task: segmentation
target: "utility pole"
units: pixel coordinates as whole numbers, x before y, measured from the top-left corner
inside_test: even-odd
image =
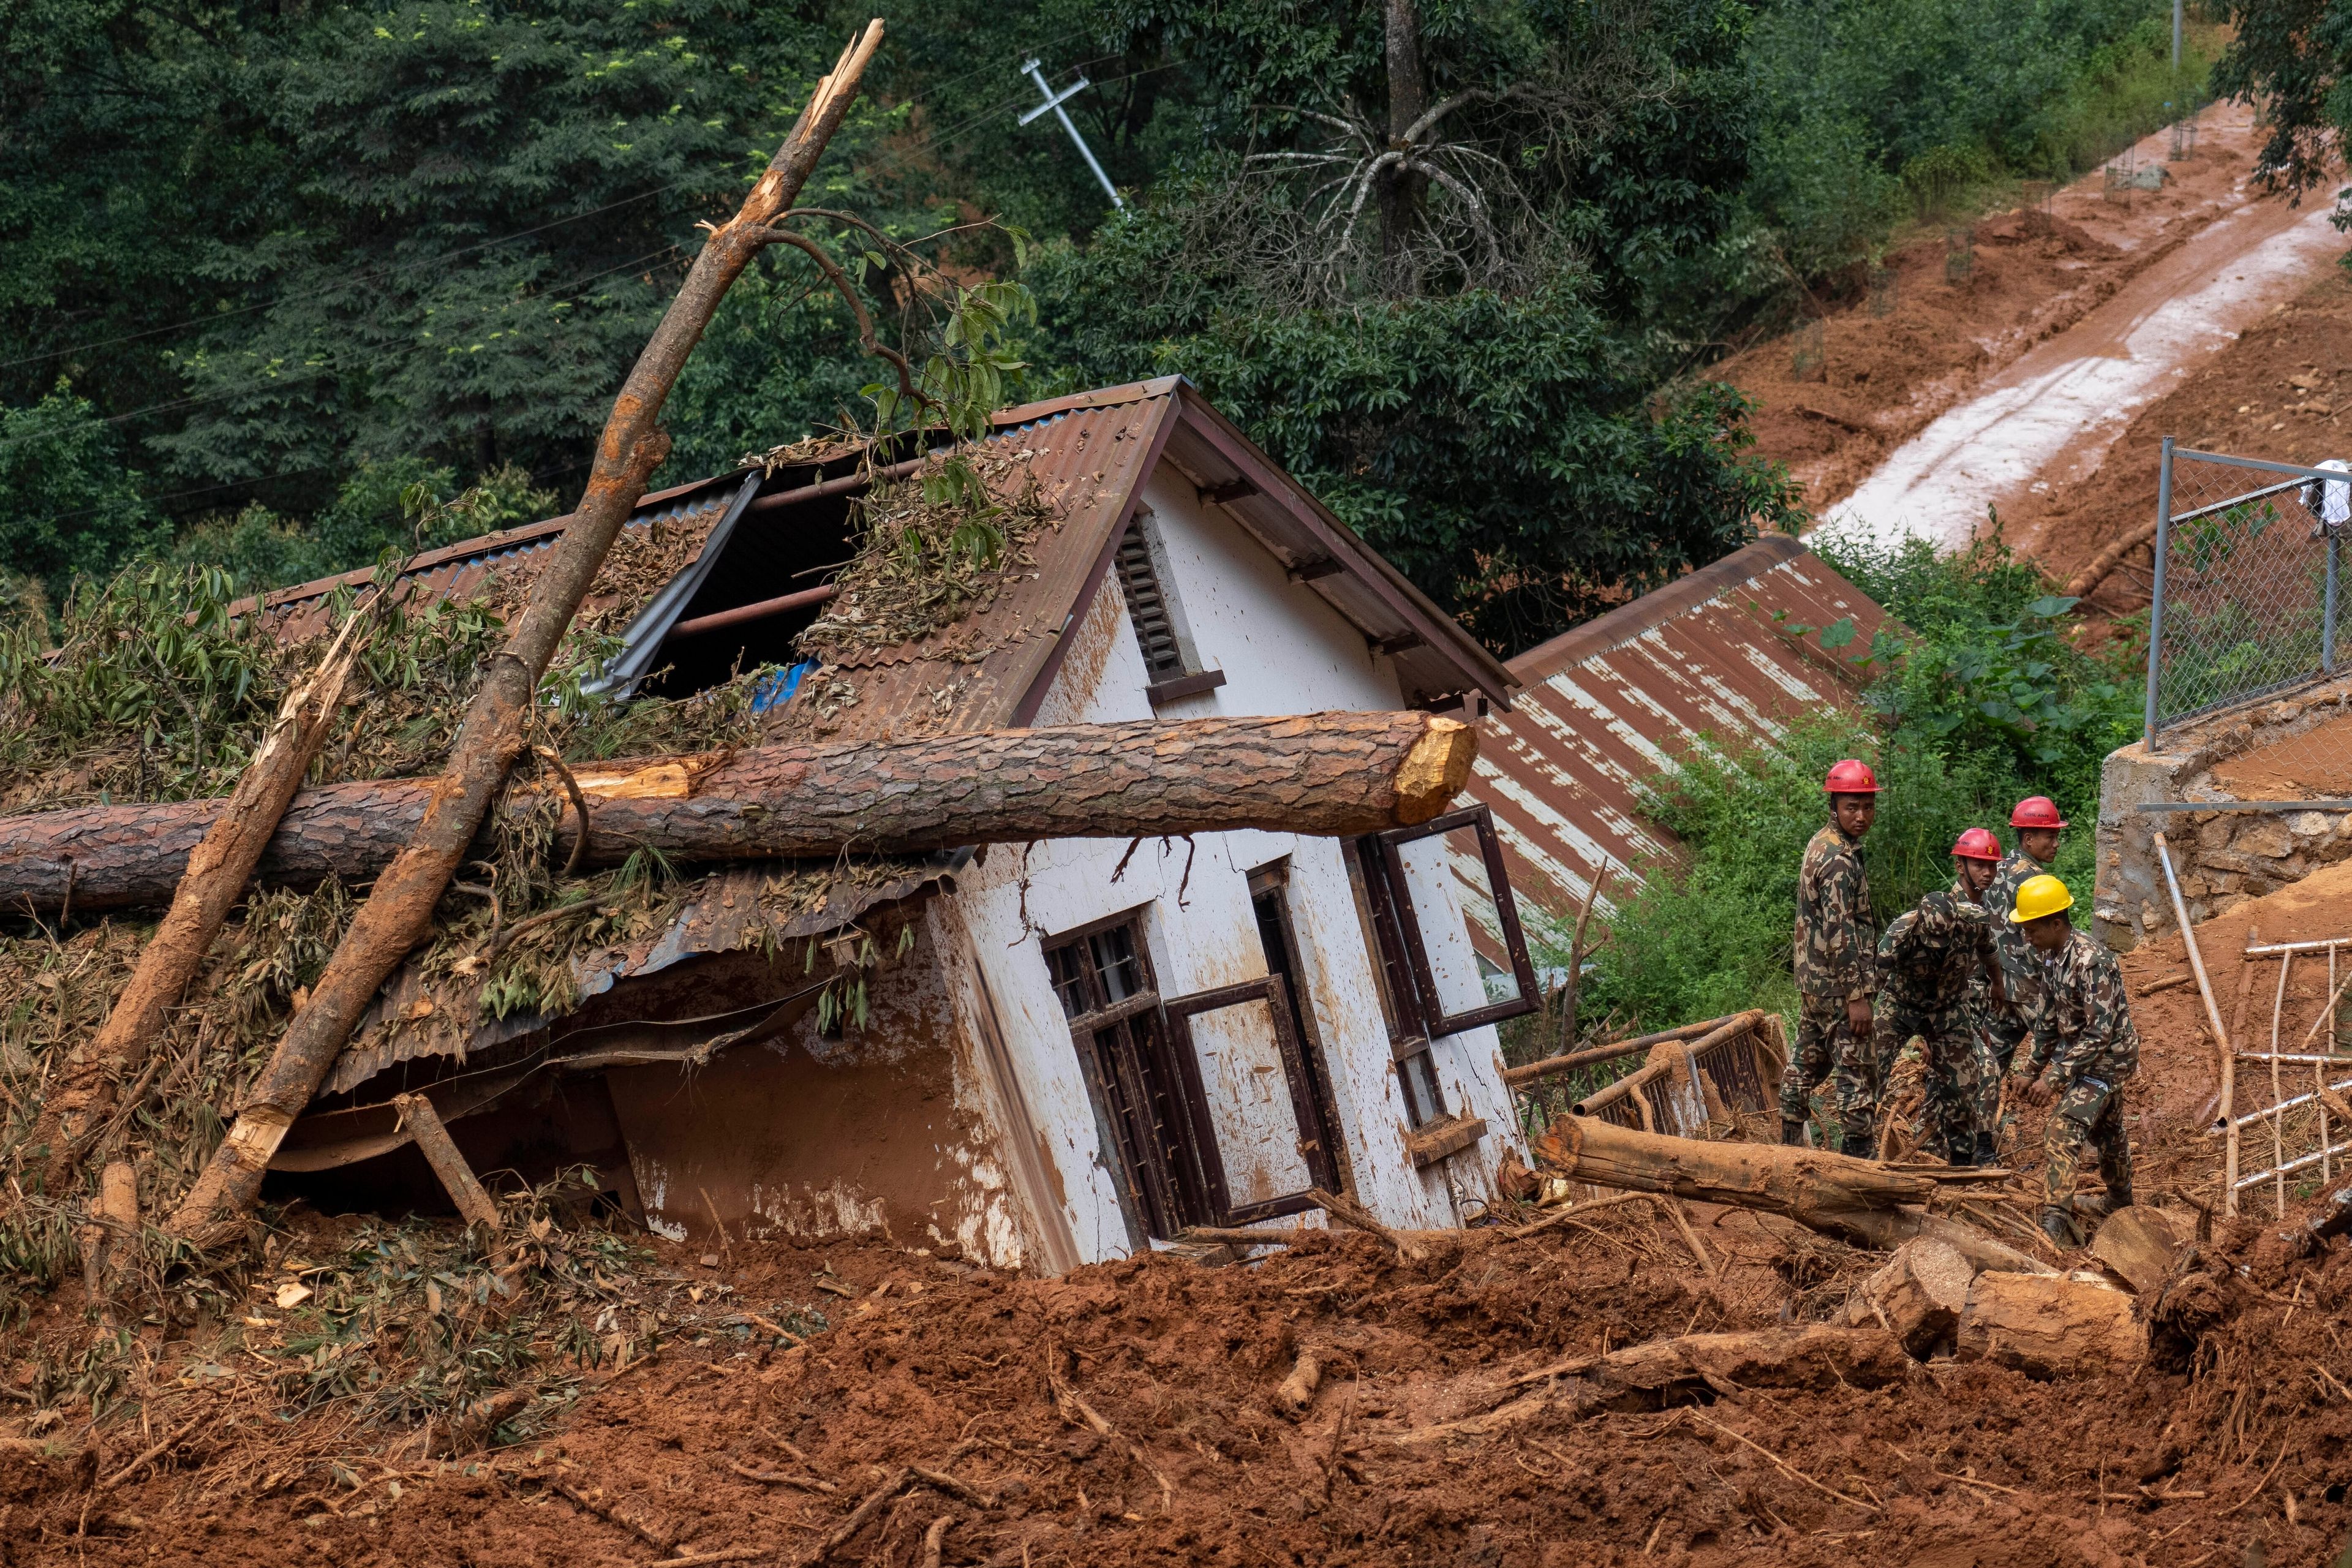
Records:
[[[2172,38],[2171,67],[2174,73],[2178,74],[2182,68],[2184,10],[2184,0],[2172,0]]]
[[[1040,59],[1033,57],[1022,68],[1044,94],[1045,101],[1018,117],[1020,125],[1026,126],[1048,111],[1055,115],[1074,142],[1116,209],[1123,210],[1125,205],[1093,153],[1062,105],[1091,84],[1084,75],[1057,96],[1042,75]]]

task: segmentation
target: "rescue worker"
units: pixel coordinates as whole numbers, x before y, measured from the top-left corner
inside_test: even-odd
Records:
[[[1992,868],[1979,858],[1990,835],[1973,828],[1953,847],[1958,875],[1951,888],[1927,891],[1916,907],[1896,917],[1887,927],[1876,953],[1875,1058],[1882,1079],[1893,1074],[1898,1056],[1915,1037],[1920,1041],[1923,1075],[1918,1149],[1963,1166],[1974,1161],[1981,1058],[1972,996],[1998,970],[1991,914],[1977,898]]]
[[[2084,1244],[2074,1186],[2083,1163],[2095,1155],[2107,1192],[2104,1202],[2086,1206],[2089,1213],[2109,1214],[2132,1203],[2132,1163],[2124,1121],[2124,1084],[2137,1069],[2139,1043],[2116,959],[2103,944],[2074,928],[2066,914],[2074,901],[2065,885],[2053,875],[2032,878],[2021,887],[2010,919],[2042,960],[2042,993],[2034,1013],[2031,1047],[2017,1063],[2011,1079],[2011,1097],[2033,1105],[2053,1107],[2045,1134],[2044,1203],[2039,1223],[2055,1243],[2067,1247]]]
[[[1981,1163],[1990,1163],[1999,1137],[1999,1088],[2033,1025],[2033,1013],[2040,995],[2041,962],[2018,928],[2007,917],[2024,881],[2048,873],[2058,854],[2061,831],[2068,826],[2051,799],[2036,795],[2017,802],[2009,822],[2017,831],[2017,848],[2000,863],[1986,898],[1987,907],[1996,912],[1995,939],[2007,991],[2007,1002],[1993,1005],[1987,1014],[1991,1050],[1999,1068],[1984,1075],[1979,1104],[1978,1152]]]
[[[1802,1143],[1813,1090],[1825,1076],[1833,1079],[1832,1146],[1866,1156],[1873,1152],[1873,1125],[1880,1079],[1874,1051],[1872,1001],[1877,934],[1860,846],[1874,820],[1878,786],[1873,771],[1860,760],[1845,759],[1832,765],[1825,781],[1831,819],[1809,842],[1801,863],[1794,933],[1794,967],[1801,1002],[1798,1036],[1780,1089],[1785,1142]]]
[[[1998,903],[1991,890],[2003,855],[1997,837],[1988,829],[1974,826],[1961,833],[1952,852],[1959,873],[1953,888],[1986,909],[1996,957],[1972,982],[1966,1005],[1976,1059],[1972,1136],[1974,1163],[1984,1166],[1997,1163],[1998,1128],[1992,1124],[1999,1110],[2000,1089],[2010,1060],[2001,1054],[1994,1031],[2007,1006],[2008,983],[1999,956],[2000,944],[2010,926],[2006,914],[2014,905]]]

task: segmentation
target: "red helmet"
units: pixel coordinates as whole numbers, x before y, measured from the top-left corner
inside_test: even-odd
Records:
[[[2064,828],[2069,826],[2062,817],[2054,803],[2048,797],[2037,795],[2020,800],[2013,810],[2009,823],[2012,827],[2053,830]]]
[[[1953,857],[1997,862],[2002,856],[1997,837],[1990,830],[1980,827],[1970,827],[1960,834],[1952,850]]]
[[[1866,763],[1855,759],[1845,759],[1836,763],[1829,769],[1824,787],[1828,794],[1876,794],[1880,788],[1873,771]]]

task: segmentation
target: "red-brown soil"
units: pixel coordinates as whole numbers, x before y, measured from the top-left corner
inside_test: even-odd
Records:
[[[1696,1410],[1553,1417],[1493,1437],[1406,1448],[1393,1433],[1488,1403],[1505,1375],[1558,1356],[1685,1331],[1826,1315],[1869,1259],[1777,1222],[1726,1213],[1701,1226],[1727,1272],[1710,1287],[1664,1231],[1616,1218],[1510,1241],[1489,1230],[1441,1241],[1429,1262],[1406,1266],[1370,1237],[1318,1233],[1256,1266],[1211,1268],[1172,1256],[1083,1269],[1059,1281],[1003,1278],[877,1244],[815,1249],[742,1245],[718,1268],[660,1248],[680,1328],[660,1355],[588,1394],[533,1441],[447,1463],[384,1457],[407,1433],[355,1434],[339,1457],[257,1474],[237,1449],[280,1441],[268,1423],[231,1438],[201,1428],[169,1469],[105,1490],[91,1486],[142,1447],[141,1411],[89,1436],[86,1411],[0,1461],[0,1562],[14,1563],[345,1563],[362,1565],[631,1563],[742,1548],[742,1559],[801,1564],[883,1478],[908,1463],[948,1470],[991,1500],[986,1507],[919,1489],[883,1509],[834,1561],[913,1564],[942,1516],[944,1563],[1683,1563],[2184,1564],[2327,1562],[2348,1529],[2352,1402],[2321,1373],[2344,1363],[2336,1329],[2352,1290],[2352,1252],[2285,1267],[2249,1224],[2223,1242],[2249,1263],[2229,1318],[2185,1363],[2122,1379],[2042,1383],[1983,1363],[1932,1363],[1894,1388],[1734,1393]],[[726,1285],[736,1302],[826,1301],[839,1325],[791,1350],[691,1326],[686,1292]],[[1323,1347],[1333,1370],[1301,1419],[1281,1415],[1273,1394],[1302,1343]],[[1109,1438],[1056,1410],[1055,1373],[1115,1430]],[[158,1389],[186,1351],[151,1331]],[[152,1425],[178,1424],[195,1397],[158,1396]],[[28,1333],[79,1337],[63,1314],[40,1313]],[[821,1272],[856,1302],[817,1295]]]
[[[1713,372],[1758,401],[1752,425],[1761,454],[1789,466],[1809,509],[1822,516],[1895,447],[1967,396],[1982,380],[2080,321],[2085,314],[2243,199],[2236,190],[2248,166],[2252,132],[2219,132],[2221,115],[2206,116],[2218,123],[2187,160],[2164,163],[2170,177],[2160,190],[2130,192],[2126,199],[2107,199],[2100,172],[2057,191],[2046,205],[1993,214],[1975,222],[1973,258],[1964,282],[1948,279],[1945,227],[1933,224],[1887,253],[1885,265],[1895,274],[1895,308],[1882,317],[1858,285],[1847,298],[1824,299],[1819,319],[1824,353],[1799,377],[1800,335],[1780,336],[1738,353]]]
[[[2057,488],[2040,514],[2023,517],[2011,537],[2062,581],[2105,545],[2153,519],[2161,438],[2173,435],[2182,447],[2304,464],[2352,453],[2352,281],[2338,272],[2323,279],[2220,353],[2177,390],[2141,411],[2089,477]],[[2124,615],[2147,606],[2152,551],[2144,545],[2125,557],[2124,566],[2090,596],[2092,610]]]

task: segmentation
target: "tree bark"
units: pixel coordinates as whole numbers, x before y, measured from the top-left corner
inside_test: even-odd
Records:
[[[2136,1320],[2132,1294],[2070,1278],[1988,1272],[1978,1275],[1958,1321],[1958,1351],[1963,1359],[1984,1359],[2041,1377],[2130,1373],[2146,1358],[2148,1343],[2147,1326]]]
[[[642,759],[575,773],[590,811],[585,866],[614,866],[645,845],[682,864],[761,858],[828,858],[844,852],[901,853],[1063,837],[1148,837],[1248,828],[1344,837],[1425,821],[1445,809],[1468,777],[1477,731],[1455,720],[1407,711],[1132,722],[961,734],[914,741],[761,748],[721,758]],[[87,911],[150,907],[171,896],[191,853],[225,817],[219,801],[85,808],[0,820],[0,908],[55,909],[71,880],[73,908]],[[330,875],[363,880],[389,863],[423,824],[435,784],[411,780],[338,784],[300,793],[253,870],[266,885],[310,885]],[[554,854],[567,858],[577,841],[579,813],[565,804]],[[503,808],[519,814],[537,808],[537,795],[521,795]]]
[[[1822,1233],[1850,1238],[1846,1215],[1924,1203],[1937,1184],[1927,1176],[1841,1154],[1785,1145],[1702,1142],[1630,1130],[1591,1117],[1563,1116],[1537,1142],[1536,1152],[1545,1163],[1573,1178],[1605,1186],[1675,1194],[1681,1198],[1778,1213]]]
[[[2093,557],[2069,580],[2062,590],[2064,595],[2078,598],[2087,595],[2105,579],[2132,550],[2153,542],[2158,526],[2151,520],[2105,546]]]
[[[1414,0],[1383,0],[1389,151],[1402,152],[1408,147],[1407,132],[1427,110],[1427,96],[1420,45],[1418,15]],[[1396,275],[1388,281],[1392,291],[1401,297],[1414,293],[1413,281],[1402,273],[1411,241],[1418,230],[1428,180],[1417,171],[1392,164],[1382,177],[1379,199],[1383,263]]]
[[[73,1058],[37,1118],[30,1145],[47,1150],[41,1167],[42,1190],[58,1194],[69,1180],[86,1132],[110,1114],[122,1079],[136,1070],[162,1031],[166,1011],[179,1002],[247,886],[331,725],[357,651],[357,617],[347,623],[315,670],[287,695],[273,726],[226,802],[209,803],[208,820],[200,840],[176,858],[170,907],[100,1030]],[[16,848],[16,839],[0,827],[0,843]]]
[[[790,207],[848,109],[884,29],[878,17],[844,52],[834,72],[824,79],[733,220],[713,233],[616,397],[580,503],[540,576],[505,647],[490,660],[413,838],[383,873],[262,1073],[225,1140],[166,1227],[176,1237],[215,1246],[238,1232],[274,1150],[387,976],[430,930],[432,911],[482,825],[525,742],[538,685],[612,544],[668,447],[657,419],[684,364],[732,282],[766,242],[765,225]]]
[[[462,1218],[469,1225],[478,1225],[494,1237],[501,1226],[499,1210],[455,1144],[430,1100],[424,1094],[400,1094],[393,1102],[410,1133],[411,1139],[438,1179]]]

